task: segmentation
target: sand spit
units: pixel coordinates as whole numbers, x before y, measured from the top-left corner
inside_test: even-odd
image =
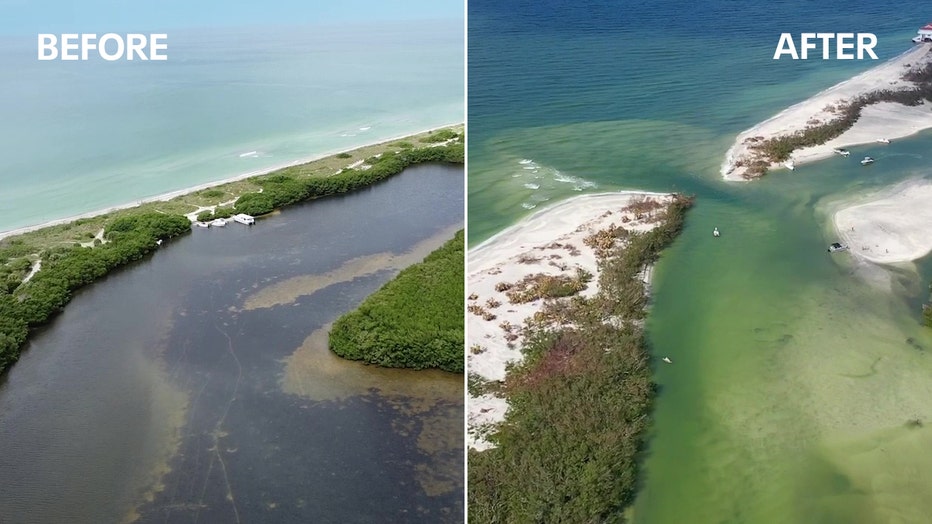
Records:
[[[672,201],[672,195],[640,192],[618,192],[575,197],[542,210],[497,234],[468,253],[467,275],[468,303],[472,310],[467,316],[467,367],[470,375],[491,382],[505,380],[507,364],[522,359],[518,335],[526,319],[531,317],[544,306],[542,300],[513,305],[499,284],[517,282],[528,276],[537,274],[575,276],[580,268],[594,275],[587,288],[579,293],[584,296],[594,296],[599,272],[595,250],[584,243],[585,237],[614,225],[633,231],[647,231],[656,226],[647,217],[637,218],[634,213],[623,208],[638,200],[649,199],[666,204]],[[480,396],[470,396],[468,402],[468,446],[481,450],[491,446],[484,436],[493,426],[504,421],[508,401],[496,395],[485,394]],[[485,310],[490,320],[477,313],[480,309]]]
[[[911,90],[917,85],[903,79],[905,73],[921,69],[932,63],[932,42],[916,46],[895,58],[819,93],[804,101],[788,108],[771,118],[739,134],[731,147],[721,168],[722,177],[728,180],[746,180],[747,166],[760,158],[750,147],[753,143],[794,133],[813,125],[821,125],[838,118],[837,107],[861,95],[880,90]],[[826,158],[833,154],[833,149],[874,142],[880,139],[894,139],[908,136],[932,127],[932,107],[928,104],[912,107],[890,102],[882,102],[864,108],[858,121],[842,135],[821,145],[797,150],[792,154],[791,159],[795,165]],[[773,163],[770,168],[781,168],[782,164]]]
[[[909,181],[891,188],[888,192],[871,197],[866,202],[854,203],[834,213],[833,220],[836,231],[847,245],[854,256],[872,262],[882,264],[894,264],[912,261],[923,257],[932,251],[932,205],[932,181],[923,179]]]

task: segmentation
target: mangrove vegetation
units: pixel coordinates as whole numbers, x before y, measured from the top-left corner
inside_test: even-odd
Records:
[[[312,177],[304,176],[299,168],[287,168],[263,177],[257,181],[261,191],[247,193],[240,196],[234,205],[235,211],[255,216],[264,215],[278,208],[306,200],[353,191],[384,180],[415,164],[435,162],[440,163],[463,163],[465,154],[464,143],[454,143],[443,146],[426,147],[417,149],[407,149],[386,153],[366,159],[366,163],[358,168],[347,168],[329,177]]]
[[[339,356],[381,366],[419,369],[436,368],[451,372],[462,373],[464,366],[464,235],[461,229],[452,239],[426,257],[423,261],[407,268],[362,303],[359,308],[346,314],[335,322],[330,333],[330,348]]]
[[[932,328],[932,283],[930,283],[929,288],[930,291],[929,302],[922,305],[922,323],[926,326]]]
[[[191,223],[186,215],[208,206],[214,211],[200,211],[196,218],[203,220],[230,216],[235,213],[261,215],[290,204],[356,190],[384,180],[415,164],[428,163],[464,163],[464,136],[462,126],[416,135],[414,139],[427,138],[425,147],[402,147],[390,142],[363,147],[356,150],[242,180],[227,183],[164,201],[153,201],[133,207],[0,239],[0,374],[17,360],[32,331],[47,322],[70,301],[75,292],[112,271],[144,257],[164,242],[190,231]],[[358,158],[363,161],[354,168],[347,168],[347,161]]]
[[[36,272],[29,280],[18,284],[0,289],[0,373],[17,359],[31,329],[43,324],[69,302],[74,292],[107,274],[114,269],[140,259],[153,250],[163,241],[190,232],[190,222],[183,216],[152,213],[126,215],[112,220],[106,231],[107,242],[91,247],[68,245],[51,248],[42,253],[41,270]],[[17,252],[22,243],[11,243],[0,250],[0,259],[7,260]]]

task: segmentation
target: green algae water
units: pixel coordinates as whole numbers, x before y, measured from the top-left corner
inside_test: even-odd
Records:
[[[916,7],[845,6],[844,10],[794,1],[733,11],[728,2],[706,1],[635,7],[600,2],[585,9],[542,5],[529,12],[480,0],[469,4],[470,86],[469,240],[472,246],[536,209],[580,193],[630,189],[683,192],[698,197],[683,232],[657,265],[648,334],[654,356],[670,356],[675,365],[657,365],[655,379],[660,387],[641,474],[642,485],[628,517],[638,523],[925,522],[932,513],[932,345],[932,330],[919,326],[919,305],[927,296],[932,267],[928,259],[888,269],[856,263],[849,254],[828,255],[826,245],[835,240],[830,216],[840,205],[907,179],[932,176],[931,132],[890,144],[852,147],[852,155],[776,172],[754,183],[724,183],[718,169],[736,134],[773,114],[880,62],[772,61],[779,33],[818,30],[875,32],[881,61],[902,53],[925,15]],[[864,169],[856,160],[867,154],[878,159],[875,165]],[[761,32],[760,19],[773,29],[772,38]]]

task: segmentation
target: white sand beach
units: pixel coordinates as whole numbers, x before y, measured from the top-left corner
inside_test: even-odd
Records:
[[[368,144],[358,145],[348,149],[327,152],[264,168],[243,173],[223,179],[169,192],[127,203],[34,225],[0,232],[0,239],[42,229],[47,227],[69,223],[84,218],[89,218],[120,210],[136,207],[146,203],[164,201],[168,201],[178,197],[206,189],[249,178],[270,173],[281,169],[311,162],[346,152],[351,152],[362,148],[409,138],[418,135],[462,124],[460,123],[451,123],[377,141]],[[201,208],[193,212],[194,216],[202,210],[211,209],[215,206]]]
[[[502,282],[514,283],[530,275],[575,275],[578,267],[594,275],[588,286],[580,295],[591,296],[597,291],[598,270],[595,249],[584,244],[584,238],[613,224],[632,231],[651,230],[656,225],[646,220],[637,220],[633,214],[621,210],[637,199],[648,198],[666,204],[673,200],[671,194],[632,192],[616,192],[575,197],[539,211],[494,236],[468,252],[467,273],[468,305],[481,307],[496,318],[487,320],[474,312],[467,313],[467,368],[469,373],[491,382],[505,380],[507,364],[521,359],[521,340],[518,336],[525,320],[541,309],[543,300],[519,304],[512,304],[504,292],[495,289]],[[468,446],[481,450],[491,446],[482,435],[492,426],[504,420],[508,402],[497,396],[486,394],[468,399]]]
[[[907,72],[917,70],[932,64],[932,42],[916,46],[895,58],[821,92],[806,100],[790,107],[776,115],[739,134],[731,147],[721,168],[721,175],[727,180],[745,180],[746,169],[742,164],[748,164],[758,158],[750,147],[753,143],[749,139],[765,140],[794,133],[810,126],[829,122],[838,116],[835,110],[839,105],[860,95],[880,90],[909,90],[916,85],[902,78]],[[833,149],[874,142],[880,139],[896,139],[914,134],[924,129],[932,128],[932,105],[926,104],[910,107],[894,103],[884,102],[865,107],[858,121],[848,130],[838,137],[821,145],[795,151],[790,158],[797,165],[829,157],[833,154]],[[781,164],[771,164],[770,169],[782,168]]]
[[[848,246],[853,256],[879,264],[894,264],[912,261],[923,257],[932,251],[932,181],[923,179],[909,181],[899,185],[880,195],[875,195],[860,203],[856,202],[834,213],[833,220],[836,231]]]

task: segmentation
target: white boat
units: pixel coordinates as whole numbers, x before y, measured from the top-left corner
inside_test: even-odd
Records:
[[[246,225],[254,225],[255,221],[254,217],[246,214],[237,214],[232,216],[232,219],[237,222]]]
[[[715,237],[719,237],[720,235],[720,233],[716,226],[713,231],[713,236]]]
[[[885,138],[878,138],[880,139],[876,139],[876,141],[877,143],[888,144],[890,143],[890,140]]]
[[[848,246],[837,242],[831,244],[828,248],[828,252],[837,252],[844,251],[848,250]]]
[[[838,149],[834,149],[833,152],[844,157],[848,157],[850,154],[849,150],[839,148]]]
[[[929,42],[932,41],[932,22],[922,27],[917,31],[917,36],[911,39],[914,44],[915,43]]]
[[[663,357],[662,360],[666,363],[671,364],[674,362],[668,357]]]
[[[209,225],[216,227],[223,227],[227,225],[227,221],[222,218],[218,218],[211,221]]]
[[[874,159],[869,156],[867,156],[859,162],[863,165],[868,165],[874,163]]]
[[[788,169],[792,171],[795,170],[795,163],[791,160],[786,160],[788,161],[784,162],[784,166],[788,168]]]
[[[209,225],[207,222],[197,221],[196,220],[195,225],[198,227],[206,228],[210,226]]]

